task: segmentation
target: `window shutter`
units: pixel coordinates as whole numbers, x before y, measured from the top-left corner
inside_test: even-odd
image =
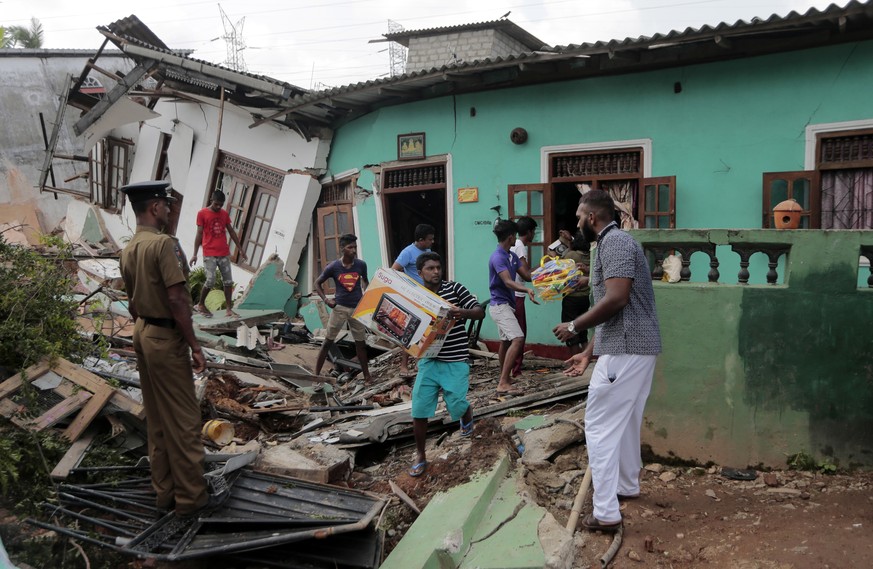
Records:
[[[763,199],[762,228],[775,228],[773,209],[779,203],[788,199],[795,199],[803,209],[801,216],[801,228],[821,228],[821,205],[819,175],[817,171],[795,171],[791,172],[772,172],[763,174]]]
[[[545,253],[549,240],[553,238],[552,215],[552,188],[550,184],[522,184],[508,186],[509,209],[508,218],[514,220],[522,216],[528,216],[534,219],[538,226],[533,240],[530,245],[530,263],[532,268],[538,266],[540,260]]]
[[[639,197],[639,213],[638,217],[641,229],[674,229],[676,225],[676,180],[675,176],[644,178],[641,182],[641,191]]]

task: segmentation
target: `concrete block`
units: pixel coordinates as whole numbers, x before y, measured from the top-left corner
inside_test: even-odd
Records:
[[[353,468],[352,455],[347,452],[328,445],[311,445],[304,454],[303,449],[294,449],[288,444],[264,449],[255,463],[255,468],[264,471],[298,478],[319,483],[328,483],[347,480]]]

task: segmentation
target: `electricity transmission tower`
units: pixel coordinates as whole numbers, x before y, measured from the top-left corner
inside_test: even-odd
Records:
[[[219,3],[219,9],[221,14],[224,31],[224,35],[222,36],[226,43],[227,55],[224,65],[234,70],[245,72],[247,68],[242,51],[244,50],[246,46],[242,35],[245,17],[242,17],[235,25],[230,19]]]
[[[392,40],[389,44],[390,72],[390,78],[405,74],[406,68],[407,48]],[[390,34],[404,31],[403,25],[388,19],[388,30]]]

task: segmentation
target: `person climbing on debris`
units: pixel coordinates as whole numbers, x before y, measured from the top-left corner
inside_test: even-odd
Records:
[[[326,305],[332,309],[326,332],[324,341],[318,354],[314,373],[319,376],[330,348],[343,326],[348,323],[355,345],[356,355],[366,382],[372,382],[369,370],[366,343],[366,327],[351,315],[363,295],[363,289],[368,285],[367,266],[363,260],[357,258],[357,237],[352,234],[343,234],[339,240],[342,254],[340,258],[328,264],[314,282],[314,290]],[[335,297],[328,300],[322,288],[323,283],[332,277],[334,281]]]
[[[595,303],[590,310],[568,322],[559,324],[553,331],[558,339],[566,342],[575,336],[578,330],[597,326],[594,340],[580,353],[568,360],[572,365],[567,375],[577,375],[585,372],[593,353],[599,356],[589,384],[585,422],[585,434],[593,487],[593,512],[581,521],[584,528],[594,531],[616,532],[623,524],[618,499],[638,497],[640,492],[639,476],[642,463],[640,442],[641,426],[646,401],[650,391],[657,356],[661,351],[661,339],[650,270],[642,247],[627,233],[617,227],[613,200],[606,191],[594,190],[583,195],[577,210],[580,231],[588,242],[597,241],[597,252],[590,280]]]
[[[470,436],[474,429],[472,410],[466,397],[469,387],[469,365],[467,361],[469,354],[468,338],[464,324],[465,320],[482,320],[486,314],[476,299],[465,286],[457,282],[443,280],[440,254],[427,252],[417,256],[416,267],[425,287],[437,294],[450,304],[449,316],[455,320],[436,358],[420,358],[412,395],[412,407],[413,429],[417,453],[415,462],[408,472],[411,477],[419,477],[426,471],[427,463],[425,451],[428,419],[435,415],[440,389],[452,420],[459,420],[461,436]]]
[[[489,258],[489,286],[491,297],[489,308],[489,314],[497,326],[501,342],[498,353],[501,371],[496,391],[496,395],[520,395],[521,391],[512,387],[511,371],[524,343],[524,334],[515,315],[516,304],[514,291],[526,293],[537,305],[533,290],[515,282],[516,275],[521,269],[523,277],[530,281],[529,272],[526,276],[517,255],[510,250],[515,243],[517,232],[517,224],[510,220],[500,220],[495,225],[493,231],[498,241],[498,246]]]
[[[247,257],[242,247],[239,237],[233,228],[228,212],[224,208],[225,194],[217,189],[212,196],[210,205],[198,212],[196,220],[197,228],[193,255],[190,261],[192,267],[196,264],[198,252],[202,244],[204,257],[203,262],[206,275],[206,280],[201,289],[199,302],[195,310],[205,317],[211,318],[213,313],[205,306],[205,301],[215,282],[216,270],[221,272],[226,305],[226,316],[239,317],[232,309],[231,297],[233,289],[233,280],[231,268],[230,251],[226,235],[228,235],[238,248],[241,260],[247,261]]]
[[[200,440],[201,417],[199,404],[195,395],[192,372],[199,373],[206,369],[206,361],[193,331],[191,297],[186,280],[184,259],[180,259],[176,239],[162,232],[169,222],[169,182],[138,182],[121,188],[133,208],[137,222],[136,232],[120,255],[120,267],[129,300],[129,311],[135,322],[133,340],[147,421],[148,446],[152,485],[157,495],[155,506],[159,512],[174,509],[177,516],[191,517],[219,506],[223,497],[208,495],[204,472],[204,447]]]
[[[415,227],[414,234],[414,242],[403,249],[394,262],[391,267],[394,270],[403,272],[421,284],[424,284],[418,272],[416,262],[418,257],[425,252],[430,252],[435,239],[435,229],[432,225],[426,224],[419,224]],[[404,350],[400,355],[400,377],[405,378],[414,377],[409,368],[410,356]]]

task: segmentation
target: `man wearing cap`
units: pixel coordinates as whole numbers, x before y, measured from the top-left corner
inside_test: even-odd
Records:
[[[187,285],[185,260],[176,240],[163,232],[169,221],[170,207],[169,182],[157,181],[132,184],[121,189],[132,206],[137,222],[136,232],[121,254],[120,266],[129,300],[129,310],[135,322],[133,339],[147,420],[148,447],[153,487],[157,495],[156,506],[159,511],[175,508],[176,516],[187,517],[218,505],[218,499],[208,495],[203,466],[204,449],[200,439],[200,408],[194,392],[192,372],[203,372],[207,364],[193,330],[190,292]]]
[[[245,261],[247,257],[243,249],[239,238],[232,226],[229,214],[223,207],[225,202],[225,194],[217,189],[212,196],[210,205],[200,210],[196,216],[197,231],[195,239],[195,250],[190,262],[191,266],[196,265],[198,249],[203,245],[204,264],[206,280],[201,290],[197,311],[205,317],[212,317],[211,311],[206,307],[205,302],[206,297],[212,289],[217,268],[221,272],[226,304],[226,316],[238,316],[232,309],[231,295],[233,288],[229,246],[226,235],[230,236],[240,252],[240,258]]]

